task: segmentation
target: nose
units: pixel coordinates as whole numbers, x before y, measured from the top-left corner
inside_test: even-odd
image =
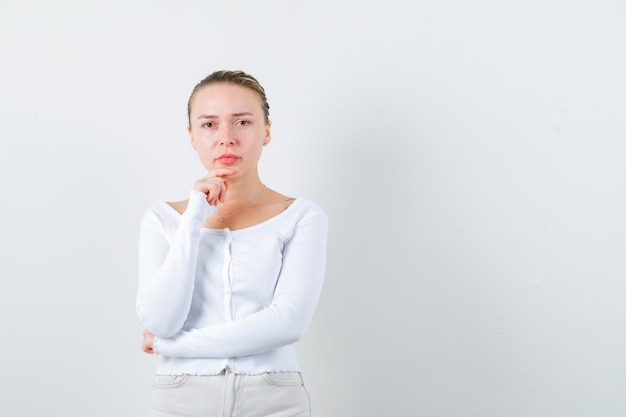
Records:
[[[234,134],[232,127],[233,126],[222,126],[218,134],[218,141],[220,146],[227,146],[232,145],[235,143],[235,139]]]

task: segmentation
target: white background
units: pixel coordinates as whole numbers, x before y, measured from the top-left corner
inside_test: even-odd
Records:
[[[186,101],[194,84],[215,69],[242,69],[256,76],[267,89],[273,123],[273,141],[264,151],[261,168],[264,182],[283,193],[315,199],[326,208],[331,220],[327,281],[317,312],[307,335],[298,345],[316,417],[372,416],[597,417],[626,415],[625,209],[626,7],[622,1],[352,1],[169,1],[84,2],[4,1],[0,7],[0,161],[2,208],[0,275],[0,416],[144,416],[157,359],[139,352],[141,327],[134,311],[139,220],[144,210],[156,200],[181,200],[202,171],[185,135]]]

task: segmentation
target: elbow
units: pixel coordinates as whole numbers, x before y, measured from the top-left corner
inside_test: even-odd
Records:
[[[153,325],[151,326],[146,326],[151,333],[156,337],[160,339],[166,339],[172,337],[178,333],[182,328],[181,326],[165,326]]]
[[[280,332],[277,334],[283,345],[291,345],[301,340],[304,336],[307,330],[312,317],[312,313],[309,309],[296,308],[286,303],[274,305],[278,320],[275,322],[281,324],[275,328]]]
[[[145,327],[156,337],[162,339],[166,339],[171,337],[178,333],[182,328],[183,324],[173,320],[167,320],[162,318],[156,319],[149,314],[138,304],[137,310],[138,316]]]
[[[299,329],[292,329],[292,330],[288,332],[285,336],[285,344],[290,345],[295,343],[301,340],[305,333],[303,330]]]
[[[294,344],[302,339],[306,332],[308,325],[301,320],[291,320],[285,327],[284,337],[284,341],[286,345]]]

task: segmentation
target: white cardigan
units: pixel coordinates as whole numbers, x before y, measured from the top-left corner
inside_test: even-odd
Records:
[[[216,210],[207,203],[203,193],[192,191],[186,211],[181,215],[165,202],[158,202],[146,211],[142,220],[139,244],[139,282],[137,298],[137,312],[141,321],[156,336],[155,352],[162,356],[157,373],[163,375],[216,375],[227,367],[239,374],[256,374],[271,371],[300,371],[293,345],[304,333],[311,319],[321,292],[325,272],[328,219],[323,209],[310,200],[298,198],[283,212],[259,224],[238,230],[204,228],[205,219]]]

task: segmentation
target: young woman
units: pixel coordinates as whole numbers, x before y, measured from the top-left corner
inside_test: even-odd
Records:
[[[208,174],[194,182],[188,201],[158,202],[146,211],[142,220],[140,239],[137,312],[145,327],[142,351],[161,355],[151,401],[150,416],[310,416],[310,403],[293,345],[304,333],[311,319],[321,291],[325,270],[328,219],[323,209],[309,199],[288,197],[266,186],[259,177],[258,162],[264,147],[271,142],[269,108],[264,89],[255,78],[241,71],[217,71],[195,85],[188,103],[188,130],[191,142]]]

